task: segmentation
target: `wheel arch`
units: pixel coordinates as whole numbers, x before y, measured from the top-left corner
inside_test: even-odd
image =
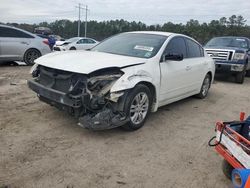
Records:
[[[213,75],[211,71],[208,71],[206,75],[209,75],[212,80],[213,76]]]
[[[213,71],[208,71],[206,75],[204,76],[209,75],[211,80],[210,87],[213,81],[213,76],[214,76],[212,72]]]
[[[152,96],[153,102],[152,100],[153,104],[156,103],[157,99],[156,91],[156,87],[150,82],[146,81],[141,81],[137,83],[134,87],[137,85],[141,84],[147,86],[149,89],[152,95]]]
[[[68,49],[71,50],[76,50],[78,49],[74,46],[72,46]]]
[[[110,91],[112,93],[120,92],[124,91],[128,91],[136,87],[137,85],[142,84],[149,88],[150,91],[152,95],[152,110],[153,112],[157,111],[158,105],[159,86],[155,79],[153,77],[148,71],[142,70],[135,70],[128,74],[125,74],[116,81],[112,87]]]
[[[138,82],[132,87],[125,90],[120,90],[123,91],[127,91],[125,93],[121,98],[123,99],[120,101],[122,105],[120,106],[123,106],[125,102],[124,99],[126,100],[127,94],[129,91],[133,90],[136,86],[140,85],[144,85],[145,86],[149,89],[152,96],[152,105],[150,110],[153,112],[155,112],[156,111],[158,107],[157,92],[155,85],[153,83],[146,81],[140,81]],[[120,107],[118,108],[123,109],[123,108]],[[115,92],[120,92],[118,91],[117,91]]]

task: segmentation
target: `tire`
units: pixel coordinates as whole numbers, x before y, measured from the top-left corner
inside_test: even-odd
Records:
[[[25,52],[24,57],[24,62],[28,65],[32,65],[34,64],[34,60],[41,56],[41,54],[38,50],[34,49],[29,49]]]
[[[250,70],[247,70],[246,72],[246,76],[249,77],[250,77]]]
[[[235,82],[241,84],[245,83],[244,82],[245,77],[246,73],[246,70],[243,70],[245,71],[236,74],[235,77]]]
[[[76,48],[74,47],[72,47],[68,50],[76,50]]]
[[[198,98],[203,99],[207,96],[209,89],[211,85],[211,78],[210,74],[207,74],[204,79],[200,90],[200,93],[196,95]]]
[[[129,122],[126,124],[122,126],[125,130],[132,131],[138,130],[140,128],[144,125],[146,119],[150,112],[152,104],[152,95],[148,87],[142,84],[138,84],[140,85],[135,86],[135,88],[131,90],[127,97],[127,99],[125,103],[125,114],[126,112],[128,119],[129,117]]]
[[[230,165],[232,164],[229,163],[225,160],[223,160],[222,165],[222,170],[224,174],[227,178],[231,179],[231,175],[233,170],[234,170],[234,167]]]

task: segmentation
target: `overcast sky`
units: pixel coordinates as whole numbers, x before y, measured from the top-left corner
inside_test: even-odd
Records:
[[[208,22],[214,19],[218,19],[224,16],[227,17],[231,16],[232,14],[241,15],[246,19],[248,24],[250,24],[250,0],[185,0],[181,1],[173,0],[100,0],[81,0],[83,1],[75,0],[0,0],[0,22],[34,23],[38,23],[44,21],[50,22],[59,19],[63,19],[78,20],[78,12],[76,7],[79,2],[88,6],[90,10],[88,15],[90,20],[99,20],[97,21],[116,19],[124,19],[130,21],[141,21],[147,24],[161,24],[170,21],[176,23],[184,23],[191,19],[196,19],[202,22]],[[82,15],[82,20],[85,20],[84,15]]]

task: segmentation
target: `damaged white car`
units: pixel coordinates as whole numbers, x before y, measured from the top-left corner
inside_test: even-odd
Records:
[[[215,66],[213,60],[205,54],[201,45],[193,39],[184,35],[172,33],[140,31],[142,32],[131,32],[119,34],[105,40],[89,51],[70,51],[59,53],[52,53],[35,60],[35,64],[32,68],[33,79],[28,81],[29,88],[36,92],[40,100],[66,111],[79,119],[79,125],[86,128],[94,130],[99,130],[108,129],[121,126],[129,130],[136,130],[143,126],[146,119],[149,113],[157,111],[159,107],[196,94],[200,98],[205,98],[207,94],[214,77]]]

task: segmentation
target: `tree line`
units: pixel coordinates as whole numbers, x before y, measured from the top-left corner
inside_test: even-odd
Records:
[[[132,21],[132,23],[122,19],[121,20],[101,21],[102,22],[94,21],[88,21],[87,26],[87,36],[93,38],[97,40],[102,40],[108,37],[121,32],[146,30],[172,32],[184,34],[190,36],[194,38],[201,43],[204,44],[213,37],[218,36],[241,36],[250,37],[250,26],[246,25],[246,20],[240,15],[232,15],[230,18],[223,17],[218,20],[213,20],[208,23],[201,23],[197,20],[193,19],[189,20],[186,24],[178,23],[167,22],[161,25],[160,24],[152,25],[146,25],[145,23]],[[69,38],[77,36],[77,29],[78,21],[62,20],[57,20],[50,23],[44,22],[37,24],[29,24],[7,23],[16,27],[24,29],[28,31],[33,32],[36,27],[49,27],[53,32],[55,34],[59,35],[64,38]],[[81,22],[81,31],[80,35],[84,37],[84,22]]]

